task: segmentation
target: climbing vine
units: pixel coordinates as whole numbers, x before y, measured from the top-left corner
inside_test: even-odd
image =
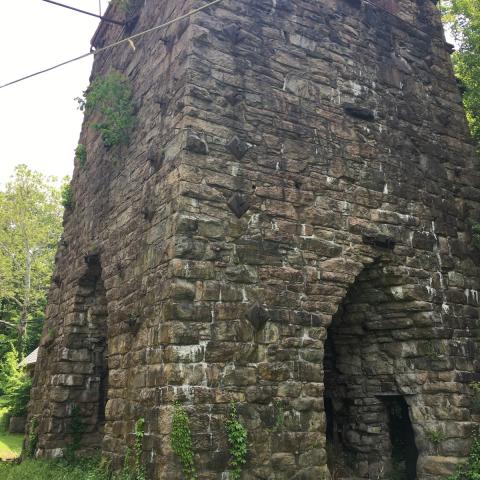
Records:
[[[468,458],[467,462],[459,467],[456,472],[456,473],[448,477],[446,480],[475,480],[480,478],[480,437],[476,436],[473,441]]]
[[[71,436],[71,442],[67,444],[65,451],[65,456],[67,460],[71,461],[75,460],[76,453],[80,446],[83,435],[85,432],[85,426],[81,419],[80,410],[77,405],[73,405],[71,415],[70,421],[67,429],[67,433]]]
[[[183,407],[179,404],[175,403],[172,421],[171,446],[174,453],[179,459],[181,464],[184,475],[187,480],[196,480],[197,478],[196,471],[194,465],[194,457],[192,441],[189,418],[187,413]]]
[[[135,461],[135,480],[145,480],[145,469],[142,463],[143,440],[145,433],[145,418],[139,418],[135,425],[135,443],[134,447]]]
[[[39,424],[38,419],[34,417],[30,422],[28,433],[28,440],[27,449],[26,453],[28,457],[34,457],[36,449],[38,442],[38,428]]]
[[[237,411],[236,406],[232,404],[229,416],[226,422],[226,428],[229,445],[229,450],[231,458],[229,463],[230,469],[230,478],[233,480],[239,480],[241,475],[242,469],[246,462],[248,450],[247,436],[247,431],[244,425],[240,422]]]
[[[117,145],[128,145],[131,132],[135,123],[133,96],[133,92],[128,80],[125,76],[115,70],[103,77],[98,78],[92,83],[84,93],[83,98],[77,98],[80,110],[84,111],[89,114],[97,113],[101,120],[92,124],[93,128],[100,132],[103,143],[106,148],[110,148]]]

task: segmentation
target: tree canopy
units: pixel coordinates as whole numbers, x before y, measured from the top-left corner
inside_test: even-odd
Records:
[[[444,20],[451,29],[460,48],[452,55],[456,75],[462,83],[465,89],[463,96],[464,105],[473,137],[480,142],[480,0],[442,0],[441,7]]]
[[[0,194],[0,332],[3,332],[3,340],[12,339],[21,358],[25,354],[28,341],[28,325],[37,322],[43,318],[43,312],[46,302],[46,295],[50,284],[56,248],[62,229],[62,210],[60,190],[54,178],[48,178],[37,172],[33,172],[24,165],[18,165],[15,171],[15,175]],[[31,331],[39,333],[40,328],[35,328]]]

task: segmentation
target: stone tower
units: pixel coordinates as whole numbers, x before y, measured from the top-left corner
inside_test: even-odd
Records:
[[[442,479],[467,455],[477,415],[473,384],[479,380],[476,337],[479,323],[479,258],[472,241],[471,224],[480,218],[478,170],[437,9],[431,0],[224,0],[214,6],[153,33],[97,55],[91,78],[99,78],[114,68],[127,76],[133,88],[137,120],[129,146],[106,151],[87,114],[81,135],[88,157],[85,166],[76,165],[73,181],[74,208],[66,212],[64,237],[59,248],[30,406],[30,419],[36,418],[37,456],[59,456],[68,441],[72,411],[78,412],[86,429],[81,441],[83,450],[99,450],[120,466],[128,446],[133,446],[135,421],[145,418],[144,459],[150,479],[183,479],[170,443],[173,402],[182,403],[190,418],[197,471],[201,479],[226,479],[229,457],[224,421],[234,401],[251,444],[243,479],[387,478],[391,471],[402,470],[405,479]],[[208,2],[197,0],[156,0],[137,7],[138,18],[124,27],[102,23],[92,42],[98,48],[183,15]],[[111,5],[106,15],[121,20],[123,13]]]

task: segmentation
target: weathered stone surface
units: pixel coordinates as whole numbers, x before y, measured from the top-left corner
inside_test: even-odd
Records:
[[[238,136],[234,136],[226,145],[227,150],[231,152],[238,160],[241,160],[252,147],[250,144],[242,140]]]
[[[248,199],[241,195],[235,192],[230,198],[227,203],[230,209],[237,217],[237,218],[241,218],[250,208],[250,203]]]
[[[257,331],[261,330],[269,319],[268,312],[257,302],[248,308],[247,316],[250,322]]]
[[[391,413],[399,407],[405,424],[411,426],[409,445],[417,447],[416,479],[435,480],[447,475],[468,451],[478,413],[472,382],[479,381],[478,341],[480,274],[469,225],[480,217],[480,191],[474,150],[467,129],[438,14],[432,2],[390,1],[241,0],[225,2],[169,26],[162,36],[145,36],[134,51],[123,46],[96,57],[91,78],[97,78],[114,68],[123,72],[132,84],[137,120],[129,146],[106,151],[86,121],[79,140],[89,148],[89,163],[74,172],[75,210],[66,212],[64,237],[58,252],[32,393],[29,421],[38,420],[37,456],[61,457],[74,405],[88,429],[82,441],[86,451],[101,452],[120,468],[127,448],[133,449],[135,421],[145,418],[144,460],[150,479],[180,479],[181,469],[169,446],[173,403],[182,402],[190,415],[198,478],[213,480],[227,476],[229,455],[224,425],[232,402],[236,402],[251,445],[244,476],[250,479],[319,479],[335,473],[326,452],[346,453],[355,478],[387,479],[399,429],[392,424]],[[196,1],[141,2],[135,29],[144,30],[190,12]],[[118,27],[102,23],[93,42],[99,46],[115,42],[123,32]],[[125,18],[113,3],[105,16]]]
[[[25,433],[25,430],[27,418],[24,416],[20,417],[16,416],[12,417],[11,416],[8,427],[8,432],[11,433],[18,434],[22,433],[21,434]]]

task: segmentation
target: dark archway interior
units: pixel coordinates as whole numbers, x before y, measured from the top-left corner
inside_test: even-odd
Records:
[[[329,327],[325,344],[324,369],[327,457],[330,471],[334,479],[367,478],[399,480],[415,480],[418,455],[407,401],[399,392],[396,381],[396,374],[408,372],[408,366],[398,354],[399,346],[396,332],[408,330],[407,313],[402,309],[403,305],[408,309],[408,303],[398,299],[392,292],[398,292],[400,279],[386,276],[378,265],[373,265],[362,272],[348,293]],[[412,396],[408,402],[415,401]]]
[[[388,413],[390,439],[392,447],[392,451],[391,455],[392,461],[392,470],[395,474],[394,480],[416,480],[416,466],[418,458],[418,451],[416,447],[413,428],[410,420],[409,409],[404,397],[401,396],[383,397]]]

